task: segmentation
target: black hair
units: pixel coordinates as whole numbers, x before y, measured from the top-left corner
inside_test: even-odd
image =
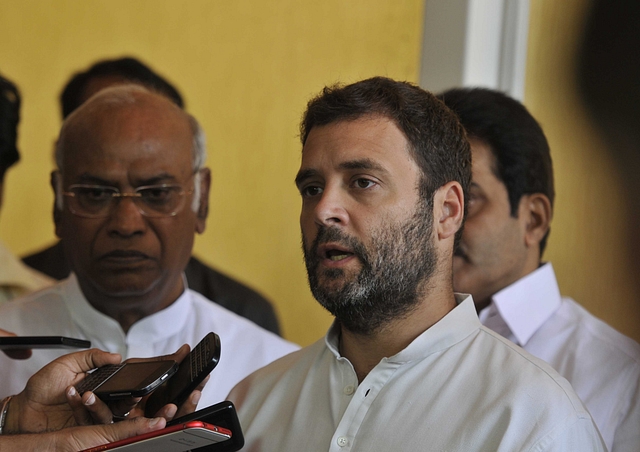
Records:
[[[487,144],[494,155],[496,164],[493,170],[497,178],[504,183],[508,193],[512,217],[517,217],[520,200],[524,194],[540,193],[545,195],[553,206],[555,196],[552,163],[548,142],[539,124],[521,103],[501,92],[483,88],[459,88],[446,91],[437,96],[457,114],[469,137],[476,138]],[[540,243],[540,255],[545,250],[549,230]]]
[[[110,76],[120,77],[131,82],[140,84],[153,91],[163,94],[181,108],[184,108],[184,102],[178,90],[166,80],[140,61],[132,57],[123,57],[123,58],[99,61],[85,71],[76,73],[65,86],[60,96],[63,118],[65,118],[81,105],[83,101],[85,88],[89,81],[95,78]]]
[[[21,100],[19,92],[16,86],[10,81],[0,75],[0,182],[6,170],[18,161],[20,157],[17,147],[17,129],[20,117],[19,113]]]
[[[375,77],[345,86],[339,85],[324,88],[318,96],[309,101],[300,126],[300,136],[303,146],[312,128],[342,121],[350,121],[369,116],[381,116],[391,119],[405,136],[410,146],[410,151],[422,174],[420,194],[430,204],[433,200],[433,196],[438,188],[451,181],[458,181],[463,188],[466,214],[466,202],[471,176],[471,154],[464,130],[455,115],[448,109],[432,94],[410,83],[397,81],[383,77]],[[456,235],[456,245],[461,234],[462,226]]]

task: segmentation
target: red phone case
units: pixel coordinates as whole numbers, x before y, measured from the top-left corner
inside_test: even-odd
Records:
[[[200,421],[190,421],[156,431],[84,450],[83,452],[117,451],[122,452],[183,452],[221,442],[230,439],[232,434],[230,430]]]

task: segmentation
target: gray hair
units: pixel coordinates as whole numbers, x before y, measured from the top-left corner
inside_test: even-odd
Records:
[[[207,158],[206,141],[206,137],[204,131],[195,117],[185,111],[192,133],[192,165],[194,176],[194,194],[191,207],[194,212],[198,211],[201,195],[201,171],[204,167]],[[127,89],[123,91],[122,86],[106,88],[102,91],[112,91],[109,96],[102,99],[102,104],[116,105],[121,104],[133,104],[137,102],[137,97],[133,94],[136,92],[153,93],[145,87],[138,85],[127,85]],[[63,173],[63,156],[64,140],[60,139],[56,142],[55,151],[55,159],[58,170],[54,176],[56,208],[62,211],[64,203],[63,191],[61,174]],[[81,109],[79,108],[69,115],[64,122],[60,134],[60,138],[63,138],[63,133],[71,119],[76,115],[79,110],[86,111],[90,111],[98,107],[92,104],[88,104]]]

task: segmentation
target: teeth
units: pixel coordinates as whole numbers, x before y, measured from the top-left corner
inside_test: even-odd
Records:
[[[330,256],[330,259],[333,261],[339,261],[344,259],[349,256],[345,255],[347,254],[343,254],[339,255],[334,255]]]

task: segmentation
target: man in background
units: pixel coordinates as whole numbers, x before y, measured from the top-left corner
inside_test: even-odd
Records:
[[[548,143],[541,128],[523,105],[501,93],[486,89],[452,89],[439,96],[459,117],[468,134],[473,158],[473,172],[467,218],[460,245],[454,258],[454,290],[472,294],[482,323],[496,332],[548,363],[570,382],[591,413],[609,450],[617,452],[640,451],[640,346],[590,314],[572,299],[561,296],[551,263],[541,261],[549,233],[553,210],[554,192],[552,163]]]
[[[222,347],[221,359],[202,394],[201,405],[207,406],[222,400],[235,383],[256,369],[298,348],[274,334],[208,300],[187,287],[183,273],[191,254],[195,234],[204,232],[207,217],[210,170],[204,166],[206,152],[197,121],[164,96],[137,85],[122,85],[101,90],[65,119],[56,147],[57,170],[51,176],[55,195],[54,218],[57,235],[61,238],[72,272],[70,277],[50,288],[0,307],[0,327],[22,335],[48,335],[77,337],[90,340],[93,346],[106,351],[119,353],[123,358],[167,355],[186,343],[193,347],[209,332],[214,331],[220,336]],[[32,374],[62,353],[57,350],[35,351],[31,359],[19,363],[0,356],[0,396],[18,392]]]
[[[301,125],[302,163],[295,181],[302,198],[301,223],[303,249],[311,291],[320,304],[336,317],[326,337],[257,371],[236,386],[229,397],[237,406],[248,450],[253,451],[482,451],[600,451],[605,449],[595,425],[571,387],[552,368],[479,324],[471,295],[454,294],[452,284],[453,251],[462,226],[471,173],[471,157],[464,130],[453,113],[429,93],[411,84],[378,77],[345,86],[329,87],[309,103]]]
[[[2,206],[4,182],[6,171],[19,160],[19,153],[17,147],[17,129],[19,121],[20,103],[20,95],[15,85],[0,75],[0,211]],[[0,304],[13,298],[21,296],[52,284],[53,280],[40,273],[29,268],[17,259],[1,241],[0,243]]]
[[[134,58],[126,57],[118,59],[100,61],[91,66],[88,70],[75,74],[66,85],[60,97],[62,118],[66,118],[89,98],[106,87],[130,83],[138,84],[165,96],[181,108],[185,108],[182,96],[174,86],[150,68]],[[190,288],[198,292],[229,310],[249,319],[268,330],[280,335],[279,325],[274,309],[269,301],[252,289],[241,283],[208,266],[192,255],[184,271]],[[58,280],[68,277],[70,269],[61,241],[48,248],[23,258],[27,265]]]

